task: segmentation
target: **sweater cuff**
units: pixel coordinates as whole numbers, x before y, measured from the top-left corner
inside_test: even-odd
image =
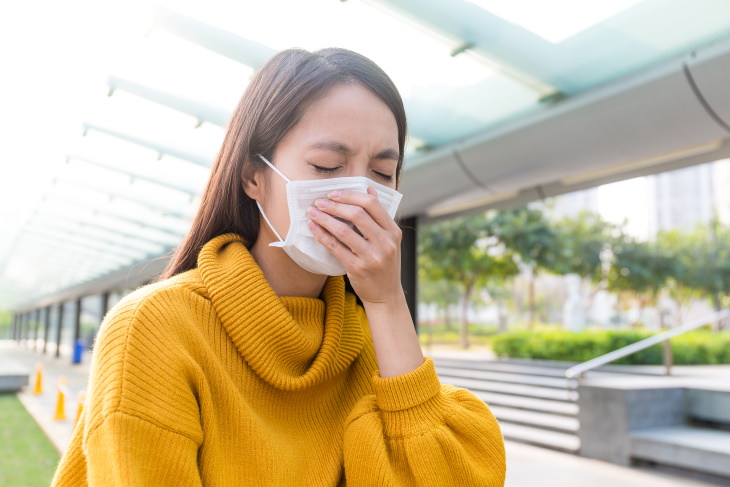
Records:
[[[424,403],[432,398],[440,392],[441,386],[432,359],[426,357],[423,364],[411,372],[398,376],[386,378],[381,378],[378,370],[373,375],[373,386],[379,409],[386,411],[398,411],[408,409]]]

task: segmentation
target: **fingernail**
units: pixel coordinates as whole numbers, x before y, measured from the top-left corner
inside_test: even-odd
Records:
[[[328,197],[331,199],[337,199],[341,197],[342,193],[342,192],[338,190],[339,191],[333,191],[328,194]]]
[[[326,200],[316,200],[315,202],[315,206],[319,208],[326,208],[330,206],[330,201]]]
[[[320,215],[322,213],[315,208],[311,207],[309,208],[308,208],[307,212],[310,217],[316,217]]]

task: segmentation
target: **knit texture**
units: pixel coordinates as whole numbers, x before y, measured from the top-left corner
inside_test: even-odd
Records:
[[[441,385],[429,358],[418,369],[398,377],[379,378],[365,311],[345,289],[343,277],[329,277],[320,299],[276,296],[239,236],[225,234],[210,241],[200,252],[197,268],[133,292],[113,309],[104,321],[95,348],[87,404],[54,478],[53,486],[320,486],[503,486],[505,475],[503,440],[495,419],[483,402],[465,390]]]

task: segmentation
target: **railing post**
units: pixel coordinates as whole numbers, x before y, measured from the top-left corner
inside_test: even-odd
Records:
[[[670,377],[671,373],[671,369],[673,364],[673,355],[671,345],[671,340],[668,339],[663,342],[663,360],[665,368],[665,375]]]

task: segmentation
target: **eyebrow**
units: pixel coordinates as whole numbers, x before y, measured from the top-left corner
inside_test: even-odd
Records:
[[[310,146],[310,149],[332,151],[348,156],[354,152],[349,147],[342,143],[333,141],[316,142]],[[387,149],[382,151],[375,156],[375,159],[391,159],[396,161],[399,160],[399,152],[393,149]]]

